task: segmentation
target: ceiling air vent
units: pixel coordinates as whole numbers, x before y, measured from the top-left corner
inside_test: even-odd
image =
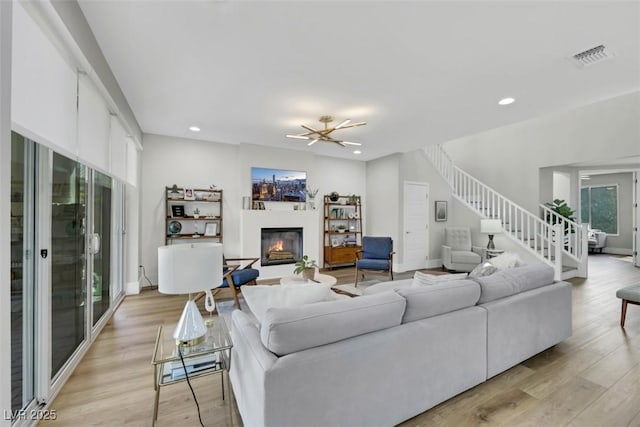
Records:
[[[576,64],[581,67],[589,66],[606,60],[612,58],[613,54],[609,51],[608,51],[604,45],[600,45],[576,54],[571,57]]]

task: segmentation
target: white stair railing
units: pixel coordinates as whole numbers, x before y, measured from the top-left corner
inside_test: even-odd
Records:
[[[504,234],[520,244],[540,259],[554,267],[556,279],[561,279],[563,265],[562,256],[568,256],[572,258],[578,263],[584,263],[586,269],[586,250],[587,246],[585,228],[579,224],[550,214],[550,221],[546,221],[546,211],[542,219],[528,211],[454,165],[452,160],[439,144],[424,149],[427,156],[451,187],[453,196],[485,218],[501,219]]]
[[[587,240],[586,231],[583,225],[568,219],[565,217],[560,215],[545,205],[540,204],[541,216],[546,222],[559,225],[563,231],[563,243],[564,241],[563,251],[566,255],[574,259],[575,261],[580,262],[586,254],[587,249],[584,244]]]

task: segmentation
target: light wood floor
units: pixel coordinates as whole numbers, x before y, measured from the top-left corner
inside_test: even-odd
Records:
[[[640,283],[640,271],[623,259],[605,254],[590,256],[590,279],[573,279],[573,336],[552,348],[402,424],[406,426],[471,426],[475,425],[542,426],[640,426],[640,306],[629,306],[625,331],[619,327],[620,301],[614,297],[617,288]],[[151,359],[156,331],[159,324],[175,322],[183,309],[184,299],[160,294],[153,290],[146,290],[141,295],[127,297],[51,406],[58,414],[58,421],[41,423],[68,426],[147,426],[151,424],[153,393]],[[158,426],[199,426],[196,409],[185,382],[163,388],[161,393]],[[205,426],[243,425],[235,408],[230,419],[220,395],[219,375],[193,381]],[[342,283],[353,283],[353,268],[329,271]],[[394,390],[389,390],[390,399]]]

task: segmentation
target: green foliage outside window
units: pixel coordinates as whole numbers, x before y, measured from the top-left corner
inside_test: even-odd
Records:
[[[583,223],[590,223],[592,229],[598,229],[610,234],[618,234],[618,215],[617,210],[618,186],[603,186],[583,187],[581,190],[581,214]]]

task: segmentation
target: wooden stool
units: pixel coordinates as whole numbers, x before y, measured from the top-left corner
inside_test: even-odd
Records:
[[[638,305],[640,305],[640,285],[634,285],[619,289],[616,293],[616,297],[621,298],[622,300],[622,306],[620,326],[624,328],[626,315],[627,305],[628,303]]]

